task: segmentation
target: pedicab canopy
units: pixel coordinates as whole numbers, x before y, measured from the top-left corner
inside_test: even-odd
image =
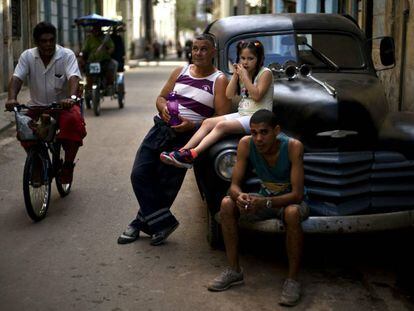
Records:
[[[75,23],[79,26],[92,26],[96,25],[103,26],[114,26],[122,23],[122,21],[113,19],[110,19],[97,14],[93,14],[84,16],[75,19]]]

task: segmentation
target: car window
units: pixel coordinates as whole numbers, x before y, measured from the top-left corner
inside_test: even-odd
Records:
[[[360,42],[351,35],[339,33],[302,33],[297,35],[292,34],[272,35],[266,35],[250,37],[246,37],[240,40],[234,41],[228,46],[227,53],[227,71],[231,73],[233,70],[232,64],[236,62],[237,58],[237,45],[240,41],[253,40],[259,40],[264,46],[265,56],[264,63],[265,67],[271,65],[277,68],[288,62],[294,62],[298,64],[308,64],[314,69],[332,69],[332,65],[329,61],[333,62],[340,69],[360,69],[366,66]]]
[[[329,66],[324,56],[327,57],[341,69],[358,69],[365,66],[363,55],[360,47],[360,43],[353,37],[345,34],[331,33],[314,33],[310,34],[297,34],[298,54],[298,62],[301,64],[307,64],[312,66],[312,68],[325,68]],[[322,57],[319,53],[323,54]]]
[[[237,60],[237,45],[240,41],[244,41],[259,40],[263,44],[265,53],[264,64],[266,66],[273,64],[282,66],[285,62],[290,61],[297,62],[296,51],[296,47],[294,43],[294,34],[286,34],[282,35],[267,35],[243,38],[242,40],[234,41],[228,46],[227,55],[227,68],[228,72],[233,72],[233,65]]]

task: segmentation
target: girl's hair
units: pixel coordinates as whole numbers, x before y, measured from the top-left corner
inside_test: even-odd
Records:
[[[240,55],[242,51],[243,50],[247,48],[250,52],[256,56],[257,60],[256,67],[252,77],[252,82],[253,84],[254,80],[259,72],[264,63],[264,49],[263,45],[260,41],[256,40],[251,40],[253,41],[240,41],[237,45],[237,52],[236,63],[239,63],[240,59]],[[240,87],[238,83],[238,94],[240,94]]]

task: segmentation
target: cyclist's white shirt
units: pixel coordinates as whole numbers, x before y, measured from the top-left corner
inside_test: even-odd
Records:
[[[26,50],[21,54],[13,75],[23,81],[27,78],[30,91],[30,100],[29,105],[36,106],[46,105],[70,97],[71,94],[68,94],[68,81],[70,77],[75,76],[81,77],[77,61],[74,52],[57,44],[55,53],[51,60],[46,68],[39,55],[38,48],[34,48]]]

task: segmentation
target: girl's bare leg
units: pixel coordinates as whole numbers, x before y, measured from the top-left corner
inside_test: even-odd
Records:
[[[204,137],[194,149],[198,155],[200,154],[216,142],[223,137],[231,134],[244,133],[244,129],[242,125],[239,121],[235,120],[222,120],[216,124],[214,128]]]
[[[212,131],[215,126],[221,121],[225,120],[225,116],[219,116],[217,117],[209,118],[203,121],[202,125],[201,126],[187,143],[182,149],[190,149],[196,147],[207,134],[211,131]]]

